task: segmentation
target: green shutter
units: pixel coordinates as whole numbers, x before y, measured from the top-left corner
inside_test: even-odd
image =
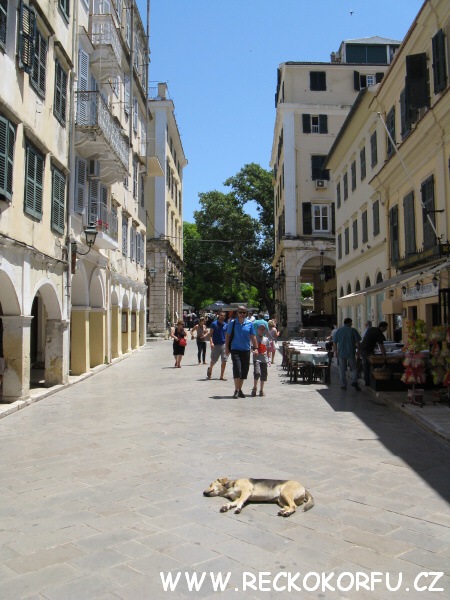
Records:
[[[24,202],[24,212],[41,220],[42,215],[43,201],[43,185],[44,163],[44,156],[41,154],[30,145],[28,145],[26,155],[25,197]]]
[[[60,233],[64,233],[65,209],[65,190],[66,180],[64,175],[57,169],[53,167],[52,194],[52,212],[51,225],[54,230]]]
[[[12,198],[13,187],[12,183],[13,179],[13,162],[14,154],[15,132],[14,128],[8,120],[0,116],[0,197],[10,201]]]
[[[433,66],[434,92],[436,94],[445,89],[447,80],[445,48],[445,38],[443,30],[441,28],[432,39]]]
[[[327,134],[328,132],[328,116],[325,114],[320,114],[319,117],[319,133],[323,134]]]
[[[19,68],[27,73],[31,73],[34,61],[34,44],[36,33],[36,17],[33,10],[22,2],[20,6],[19,37]]]
[[[35,42],[35,47],[33,65],[33,69],[30,78],[30,82],[40,97],[45,98],[46,80],[46,68],[47,44],[44,38],[39,31],[36,31]]]
[[[399,217],[398,205],[396,205],[390,209],[390,232],[391,252],[391,256],[392,262],[398,261],[399,257],[399,222],[398,215]]]
[[[428,84],[428,77],[427,58],[426,53],[412,55],[406,56],[406,75],[405,84],[406,102],[409,107],[413,109],[418,109],[425,106],[430,107],[430,102]]]
[[[405,245],[405,256],[416,252],[415,233],[415,225],[414,202],[414,192],[412,191],[403,199],[404,221]]]
[[[312,206],[310,202],[305,202],[302,204],[303,210],[303,235],[312,235]]]
[[[5,48],[6,42],[7,22],[7,18],[8,0],[0,0],[0,46]]]
[[[54,115],[63,126],[65,126],[66,116],[67,75],[57,60],[55,62],[55,84],[54,107]]]
[[[308,134],[311,133],[311,127],[310,114],[302,114],[303,132]]]
[[[432,224],[435,226],[435,215],[434,211],[435,207],[434,192],[434,177],[432,174],[421,186],[421,190],[423,210],[423,248],[431,248],[436,243],[436,239]]]

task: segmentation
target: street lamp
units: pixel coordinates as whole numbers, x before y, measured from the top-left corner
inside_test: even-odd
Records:
[[[153,282],[156,274],[156,270],[153,266],[152,268],[148,269],[148,272],[151,282]]]
[[[326,274],[324,269],[323,260],[324,250],[320,251],[320,263],[319,278],[321,283],[324,283],[326,279]]]
[[[88,250],[85,252],[81,252],[77,250],[77,242],[75,241],[71,242],[72,253],[75,253],[79,255],[85,255],[89,253],[91,249],[95,242],[97,235],[97,230],[95,225],[91,222],[88,227],[84,228],[84,233],[86,241],[86,245],[88,246]]]
[[[417,292],[419,292],[421,288],[421,282],[420,284],[419,280],[417,280],[415,285]]]

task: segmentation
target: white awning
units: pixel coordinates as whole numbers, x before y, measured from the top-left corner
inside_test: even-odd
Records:
[[[369,294],[376,293],[386,288],[395,287],[399,284],[404,284],[412,280],[431,276],[436,272],[442,269],[450,266],[450,259],[445,259],[444,261],[430,268],[424,266],[413,271],[406,272],[368,287],[358,292],[354,292],[338,298],[338,301],[343,300],[351,299]]]

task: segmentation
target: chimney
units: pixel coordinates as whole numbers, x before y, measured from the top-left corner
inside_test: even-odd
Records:
[[[167,96],[167,84],[165,83],[158,83],[158,97],[162,100],[166,100]]]
[[[331,62],[331,63],[335,63],[336,61],[336,53],[334,52],[332,52],[330,56]]]

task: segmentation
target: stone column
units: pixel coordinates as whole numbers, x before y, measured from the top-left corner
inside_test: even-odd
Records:
[[[67,342],[65,343],[66,334],[68,327],[68,322],[54,319],[47,319],[45,335],[46,335],[45,354],[45,384],[47,388],[55,385],[67,383],[68,379],[67,359]]]
[[[112,359],[120,357],[122,355],[121,334],[119,333],[121,330],[121,311],[119,305],[113,305],[111,308],[111,357]]]
[[[3,395],[2,402],[9,403],[25,399],[29,397],[30,384],[30,327],[33,316],[14,316],[2,315],[3,329],[3,344],[6,367],[4,374],[3,385]]]
[[[105,363],[106,348],[105,339],[106,311],[101,308],[99,309],[91,308],[89,319],[89,335],[90,357],[90,367],[92,368]]]
[[[139,334],[139,345],[143,347],[146,343],[146,312],[144,311],[140,311],[139,314],[140,333]]]
[[[130,325],[134,318],[134,332],[132,329],[131,334],[131,349],[135,349],[139,348],[139,311],[136,310],[131,313],[131,316]]]
[[[89,327],[89,319],[90,307],[75,307],[73,306],[71,310],[71,358],[70,371],[72,375],[80,375],[86,372],[90,369]]]

